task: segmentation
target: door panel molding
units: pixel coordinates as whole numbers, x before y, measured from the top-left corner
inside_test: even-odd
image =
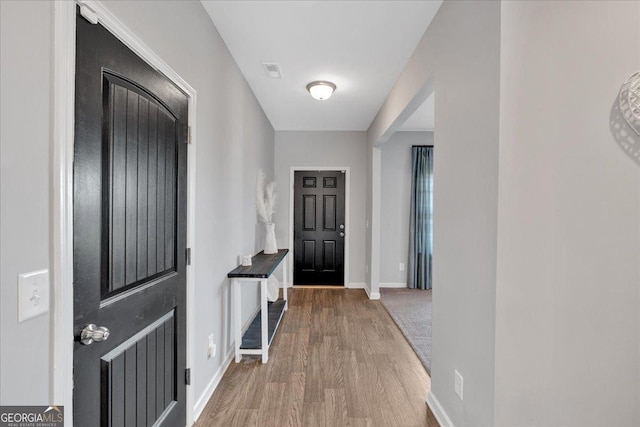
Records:
[[[178,171],[171,166],[178,152],[169,143],[176,131],[177,116],[154,95],[127,78],[103,69],[103,114],[114,128],[114,132],[108,132],[105,127],[103,138],[107,143],[102,153],[102,187],[104,203],[102,214],[108,224],[102,231],[102,268],[103,298],[107,299],[117,293],[140,286],[176,269],[175,260],[176,246],[174,221],[178,203],[176,196],[177,176]]]
[[[323,271],[327,272],[331,272],[335,271],[336,267],[336,252],[337,242],[334,240],[324,240],[323,243]]]
[[[101,419],[104,425],[122,425],[114,421],[117,416],[123,417],[133,424],[144,425],[159,421],[168,414],[176,403],[174,385],[179,379],[173,363],[175,332],[175,311],[172,310],[155,321],[101,357],[101,375],[106,376],[103,380],[108,386],[102,391],[105,395],[103,399],[108,403],[101,408]],[[157,359],[151,356],[156,354],[155,347],[164,347],[163,358]],[[130,396],[137,395],[137,399],[115,399],[122,396],[122,389],[126,389],[125,395]],[[157,367],[156,363],[161,363],[162,367]]]
[[[314,271],[316,267],[315,261],[316,259],[316,244],[315,240],[302,240],[302,247],[303,271]]]
[[[52,401],[56,404],[65,406],[65,425],[71,427],[73,423],[73,267],[73,177],[75,91],[76,5],[88,7],[100,23],[142,59],[169,79],[188,96],[188,123],[192,140],[188,147],[187,182],[187,246],[193,249],[195,245],[195,167],[197,139],[196,135],[197,93],[186,81],[155,53],[100,2],[95,0],[77,0],[73,1],[55,1],[54,6],[54,44],[52,113],[53,117],[52,134],[53,139],[51,220],[52,228],[52,253],[51,257],[53,294],[51,331],[53,363],[51,390]],[[187,353],[187,366],[194,370],[194,356],[191,347],[194,340],[194,296],[196,265],[193,261],[187,269],[187,335],[186,339]],[[194,422],[194,387],[187,387],[187,426]]]
[[[323,231],[333,231],[337,230],[337,226],[336,222],[337,216],[337,197],[334,195],[323,195]]]
[[[317,222],[316,213],[316,199],[317,199],[315,195],[303,195],[302,213],[303,219],[303,229],[306,231],[315,231]]]
[[[289,248],[294,249],[294,192],[295,172],[302,171],[345,171],[345,228],[347,231],[351,230],[350,223],[351,186],[350,184],[351,168],[348,166],[291,166],[289,180],[289,219],[288,223],[289,243]],[[347,232],[344,241],[344,287],[349,289],[350,285],[350,232]],[[289,264],[289,277],[294,277],[294,261]],[[293,286],[293,279],[290,285]]]

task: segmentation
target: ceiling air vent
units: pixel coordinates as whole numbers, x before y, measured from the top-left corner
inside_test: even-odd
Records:
[[[279,65],[275,63],[263,63],[263,66],[265,70],[268,77],[271,78],[276,79],[280,79],[283,77],[282,76]]]

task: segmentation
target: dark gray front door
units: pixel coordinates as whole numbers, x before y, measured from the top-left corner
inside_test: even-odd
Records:
[[[186,233],[187,97],[171,82],[140,59],[102,26],[90,24],[77,14],[77,27],[74,182],[74,365],[74,421],[77,426],[150,426],[159,421],[158,425],[173,426],[184,425],[186,421],[185,401],[186,335]],[[81,333],[90,323],[110,331],[108,339],[87,345],[80,342]]]
[[[347,230],[345,228],[345,174],[341,171],[296,171],[294,177],[294,285],[307,284],[344,285],[344,241]]]

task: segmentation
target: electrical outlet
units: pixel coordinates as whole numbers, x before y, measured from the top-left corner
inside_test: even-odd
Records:
[[[216,345],[214,341],[214,336],[212,333],[208,338],[208,345],[207,358],[210,358],[215,357],[216,353]]]
[[[461,400],[463,400],[463,378],[461,374],[456,370],[454,370],[454,388],[455,392],[460,399]]]
[[[399,263],[399,271],[405,271],[405,263]]]

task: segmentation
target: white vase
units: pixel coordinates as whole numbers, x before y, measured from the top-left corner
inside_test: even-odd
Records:
[[[278,252],[277,244],[276,240],[275,231],[275,223],[270,222],[265,224],[265,228],[266,230],[264,248],[264,254],[274,254]]]

